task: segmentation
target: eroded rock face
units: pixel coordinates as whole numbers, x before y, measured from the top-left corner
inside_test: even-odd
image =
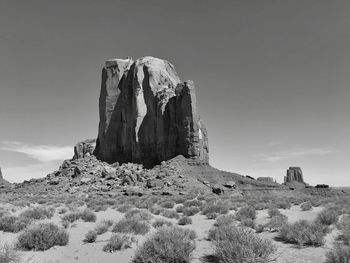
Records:
[[[285,177],[284,178],[284,183],[291,183],[296,182],[304,184],[305,183],[303,178],[303,174],[301,168],[299,167],[289,167],[289,168]]]
[[[94,151],[96,144],[96,140],[94,139],[87,139],[87,140],[80,142],[77,143],[74,148],[74,155],[72,159],[74,160],[87,157],[92,155]]]
[[[102,80],[99,107],[100,114],[99,133],[94,153],[98,159],[111,163],[116,162],[124,163],[129,162],[140,163],[150,167],[181,154],[187,158],[194,158],[208,164],[208,142],[206,129],[197,112],[196,105],[196,99],[194,85],[192,81],[181,83],[173,65],[166,61],[151,57],[143,57],[133,62],[132,58],[108,60],[102,71]]]

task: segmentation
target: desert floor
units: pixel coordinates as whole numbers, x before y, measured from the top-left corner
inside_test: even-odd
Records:
[[[131,262],[137,248],[149,236],[156,230],[152,227],[150,232],[145,236],[135,235],[137,241],[133,243],[131,248],[111,253],[105,252],[101,249],[107,242],[113,232],[109,232],[99,235],[95,243],[83,243],[84,236],[88,231],[94,229],[97,222],[107,219],[118,221],[123,217],[123,214],[109,207],[106,211],[95,212],[97,219],[96,223],[84,222],[79,220],[70,225],[67,229],[70,236],[68,245],[64,246],[57,246],[45,251],[38,251],[20,252],[21,258],[21,262],[32,263],[67,263],[72,262],[79,263],[96,262],[113,263],[111,262],[126,263]],[[277,263],[288,263],[324,262],[325,258],[325,254],[331,247],[334,240],[337,235],[337,229],[332,226],[332,231],[326,236],[324,245],[320,247],[310,247],[300,248],[295,245],[287,244],[273,240],[277,233],[263,232],[257,235],[263,238],[270,239],[277,246],[277,252],[275,256]],[[192,217],[192,225],[180,226],[191,229],[197,232],[196,244],[196,248],[193,254],[193,263],[203,262],[203,256],[210,254],[213,250],[211,242],[206,239],[209,230],[213,225],[215,220],[207,219],[205,215],[197,214]],[[313,220],[323,208],[321,207],[315,207],[310,211],[302,211],[299,206],[292,206],[291,209],[279,209],[281,213],[287,216],[289,222],[294,222],[301,219]],[[14,243],[19,233],[7,233],[0,231],[0,243]],[[256,223],[264,223],[269,220],[267,209],[257,211],[257,216]],[[61,225],[61,217],[57,212],[50,220],[45,220]],[[177,220],[155,215],[151,222],[158,218],[162,218],[177,224]],[[13,209],[15,215],[22,211]],[[229,212],[234,214],[234,211]]]

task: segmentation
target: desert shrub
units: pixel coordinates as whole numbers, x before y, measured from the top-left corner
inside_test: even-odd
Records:
[[[22,230],[28,226],[32,223],[32,219],[24,217],[9,216],[5,216],[0,218],[0,231],[17,233],[18,232]]]
[[[191,254],[195,248],[195,244],[193,240],[193,234],[187,229],[182,229],[178,227],[162,227],[152,236],[144,242],[142,246],[138,248],[132,262],[135,263],[150,263],[148,262],[157,263],[190,263],[192,258]]]
[[[178,225],[185,225],[192,224],[192,219],[190,217],[186,216],[183,217],[178,220]]]
[[[0,209],[0,218],[6,216],[10,215],[8,214],[10,213],[6,210]]]
[[[265,225],[263,224],[259,224],[255,226],[256,233],[262,233],[265,229]]]
[[[168,218],[172,218],[179,219],[180,216],[179,215],[176,211],[165,209],[161,212],[161,215]]]
[[[255,210],[261,210],[269,208],[270,204],[267,202],[258,202],[252,205],[253,206]]]
[[[58,214],[64,214],[68,211],[67,208],[63,207],[58,209]]]
[[[177,213],[183,213],[183,211],[184,211],[186,207],[184,205],[180,205],[176,207],[175,210]]]
[[[340,232],[340,234],[338,238],[342,241],[343,241],[345,245],[349,245],[350,247],[350,215],[344,215],[340,220],[340,221],[337,226]]]
[[[188,200],[183,203],[184,206],[187,207],[191,207],[193,206],[200,207],[204,204],[202,203],[204,202],[197,200],[193,199],[195,200]]]
[[[232,214],[228,214],[226,215],[222,215],[217,218],[214,224],[216,226],[227,225],[232,224],[236,221],[236,217]]]
[[[205,216],[209,219],[216,219],[219,215],[219,214],[214,212],[213,213],[209,213]]]
[[[281,215],[281,213],[278,209],[274,207],[270,207],[268,210],[268,214],[271,219],[272,217]]]
[[[202,201],[204,201],[206,196],[206,194],[202,194],[198,196],[197,199],[197,200]]]
[[[280,209],[290,209],[291,207],[291,203],[289,201],[285,200],[280,200],[276,203],[276,207]]]
[[[333,249],[327,252],[326,255],[326,259],[325,263],[346,263],[350,262],[350,246],[342,245],[337,244]]]
[[[309,202],[304,202],[306,203],[302,203],[300,207],[302,211],[308,211],[312,209],[312,204]]]
[[[172,226],[172,222],[171,222],[167,220],[161,219],[157,219],[153,222],[152,226],[155,228],[159,228],[163,226]]]
[[[190,206],[192,207],[185,207],[183,211],[183,214],[187,216],[192,216],[200,212],[200,209],[199,208],[195,206]]]
[[[214,255],[216,259],[215,262],[226,263],[258,262],[261,263],[270,262],[272,259],[272,255],[277,249],[272,245],[271,241],[262,239],[257,236],[249,229],[245,228],[237,227],[233,225],[222,225],[224,226],[217,227],[209,231],[209,237],[212,241],[215,247],[215,253]]]
[[[67,222],[72,223],[80,219],[80,213],[78,212],[72,212],[65,214],[61,217],[62,221],[66,221]]]
[[[227,214],[229,210],[228,206],[224,204],[211,204],[203,206],[202,213],[204,215],[206,215],[210,213]]]
[[[269,222],[264,225],[264,229],[268,229],[268,231],[273,232],[280,231],[283,226],[287,223],[288,219],[285,215],[279,214],[281,215],[273,216],[269,221]]]
[[[117,206],[117,211],[121,212],[119,213],[124,213],[133,208],[134,207],[128,204],[123,204],[125,205],[122,205],[118,207]]]
[[[30,206],[31,204],[30,202],[22,200],[18,200],[11,202],[14,206],[23,207]]]
[[[88,222],[96,222],[96,216],[94,212],[93,212],[89,209],[85,209],[81,212],[80,213],[80,217],[83,221]]]
[[[92,230],[88,231],[85,235],[83,242],[86,243],[92,243],[96,241],[98,235],[96,231]]]
[[[69,240],[69,236],[67,232],[59,227],[52,223],[40,223],[42,224],[34,225],[25,229],[18,237],[16,246],[20,249],[25,250],[46,250],[54,246],[62,246],[67,245]]]
[[[296,196],[292,198],[289,198],[289,202],[293,204],[294,205],[299,205],[306,201],[307,200],[303,197],[298,197]]]
[[[175,202],[171,200],[167,200],[162,202],[161,201],[160,206],[164,208],[171,209],[175,206]]]
[[[106,233],[113,224],[113,221],[111,220],[104,220],[100,222],[95,226],[95,228],[94,229],[98,235],[100,235]]]
[[[8,244],[1,245],[0,243],[0,263],[16,263],[20,261],[20,256],[18,252],[11,246]]]
[[[150,212],[146,210],[132,209],[125,213],[124,217],[128,219],[142,220],[146,220],[147,221],[152,219],[153,217],[153,216]]]
[[[143,235],[149,232],[150,228],[150,224],[144,221],[140,221],[135,219],[129,219],[125,218],[116,223],[113,227],[112,232],[127,233],[139,234]]]
[[[61,224],[63,228],[67,229],[69,227],[70,223],[69,221],[61,221]]]
[[[174,198],[173,196],[173,201],[177,204],[181,204],[185,202],[187,199],[185,197],[181,196],[175,196]]]
[[[156,215],[160,215],[163,210],[164,210],[166,209],[156,206],[154,206],[149,209],[149,210],[152,214]]]
[[[306,220],[301,220],[291,224],[287,223],[282,226],[280,230],[278,238],[288,243],[298,244],[300,246],[320,246],[324,244],[324,238],[328,230],[328,227],[319,223],[318,221],[314,222],[310,222]]]
[[[315,198],[313,199],[312,199],[309,201],[310,203],[313,207],[317,207],[321,205],[322,203],[321,199],[320,201],[319,198]]]
[[[96,216],[94,212],[93,212],[89,209],[84,209],[83,211],[79,211],[71,212],[62,216],[62,221],[66,221],[70,223],[72,223],[80,219],[81,219],[86,222],[95,222],[96,220]]]
[[[111,236],[111,237],[107,243],[103,248],[103,251],[108,252],[112,252],[124,249],[131,248],[131,243],[132,245],[133,239],[129,237],[131,236],[125,235],[115,234]]]
[[[139,201],[135,203],[135,207],[141,209],[147,209],[151,208],[154,204],[154,202],[152,202],[149,200],[139,200]]]
[[[338,211],[336,211],[332,209],[324,209],[318,214],[316,220],[320,222],[321,224],[328,225],[335,224],[338,220],[339,216],[337,212]]]
[[[19,216],[20,217],[30,218],[31,219],[36,220],[48,218],[52,218],[53,214],[54,214],[54,210],[40,207],[32,207],[34,208],[29,208],[22,212]]]
[[[245,207],[240,208],[236,215],[237,220],[241,221],[242,219],[249,218],[253,220],[256,218],[256,211],[253,207],[249,206],[245,206]]]
[[[255,221],[253,219],[249,218],[243,218],[240,222],[240,226],[244,227],[248,227],[254,229],[255,229]]]

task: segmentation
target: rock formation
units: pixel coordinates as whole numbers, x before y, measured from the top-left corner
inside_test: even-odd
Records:
[[[87,140],[80,142],[77,143],[74,148],[74,153],[73,160],[82,158],[87,157],[92,155],[96,145],[96,140],[94,139],[87,139]]]
[[[300,167],[289,167],[289,168],[285,177],[284,178],[284,182],[285,184],[290,183],[296,182],[300,183],[305,184],[304,180],[303,179],[303,175],[302,171]]]
[[[108,60],[102,71],[102,82],[99,103],[100,119],[98,136],[94,153],[98,159],[111,163],[116,162],[124,163],[129,162],[140,163],[150,167],[179,155],[198,160],[204,163],[208,163],[208,141],[206,129],[197,112],[195,91],[193,82],[191,81],[181,83],[173,65],[164,60],[151,57],[144,57],[134,61],[130,58]]]
[[[258,181],[267,182],[273,183],[274,181],[275,180],[271,177],[258,177],[257,179]]]
[[[2,174],[1,167],[0,170],[0,189],[3,188],[5,188],[11,185],[11,183],[10,183],[6,180],[4,179]]]

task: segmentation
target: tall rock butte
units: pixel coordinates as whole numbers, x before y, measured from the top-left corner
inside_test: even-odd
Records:
[[[143,57],[134,61],[130,58],[124,59],[112,59],[107,61],[102,71],[102,79],[99,103],[99,114],[100,118],[98,136],[94,153],[98,159],[111,163],[116,162],[131,162],[140,163],[150,167],[179,155],[183,155],[187,158],[193,158],[204,163],[208,163],[208,139],[206,129],[197,111],[195,90],[193,81],[181,82],[175,70],[174,66],[167,61],[152,57]]]
[[[290,183],[296,182],[300,183],[305,184],[303,177],[303,175],[302,171],[300,167],[289,167],[289,168],[286,173],[286,176],[284,178],[284,182],[285,184]]]

